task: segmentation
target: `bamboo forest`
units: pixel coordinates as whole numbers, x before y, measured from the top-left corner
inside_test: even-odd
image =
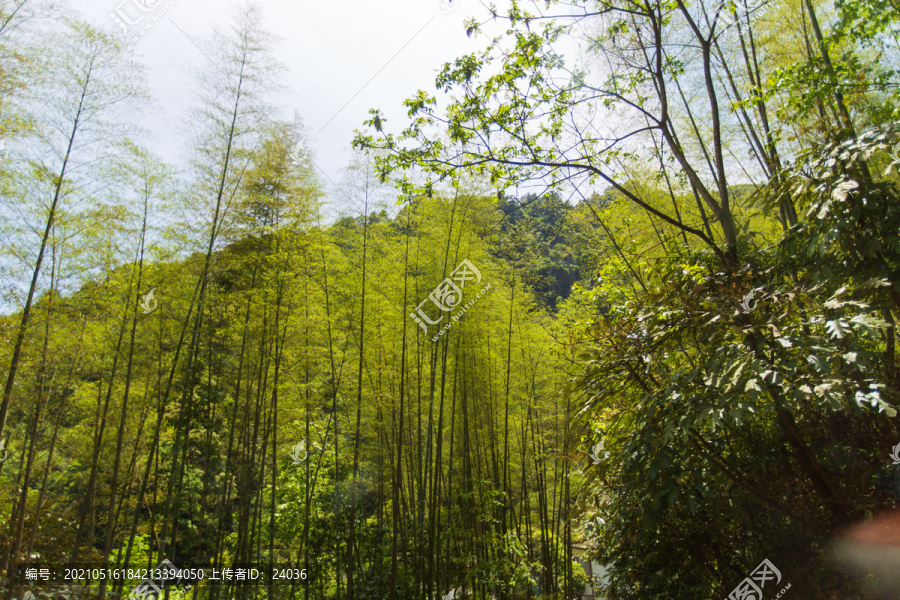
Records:
[[[900,4],[895,0],[402,0],[301,3],[267,0],[0,0],[0,600],[897,600],[900,596],[900,91]]]

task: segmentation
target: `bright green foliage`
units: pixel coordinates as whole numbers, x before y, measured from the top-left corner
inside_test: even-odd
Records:
[[[424,90],[406,101],[410,121],[392,133],[376,108],[340,189],[341,218],[324,223],[326,195],[309,160],[296,154],[303,128],[263,117],[280,69],[256,8],[248,7],[210,50],[229,71],[202,72],[184,180],[133,141],[90,138],[92,155],[71,175],[47,157],[1,167],[0,186],[6,209],[25,196],[24,220],[7,219],[4,274],[37,273],[30,321],[17,308],[0,320],[3,371],[13,373],[11,346],[24,339],[1,448],[11,456],[0,468],[0,569],[40,558],[154,566],[164,556],[179,565],[288,564],[307,570],[307,586],[194,586],[195,600],[264,598],[407,599],[469,597],[481,600],[572,599],[588,582],[575,557],[595,559],[610,571],[595,587],[609,600],[722,600],[765,557],[778,567],[798,598],[859,597],[860,590],[891,594],[874,574],[864,584],[825,559],[843,529],[897,505],[900,493],[888,450],[900,442],[896,321],[900,313],[900,258],[895,3],[776,0],[748,12],[736,3],[643,2],[578,0],[574,7],[548,0],[539,15],[512,1],[505,34],[438,70],[436,89],[451,96],[446,111]],[[125,48],[75,22],[58,50],[60,69],[93,50],[111,65],[129,65]],[[59,146],[52,123],[71,116],[70,97],[34,114],[0,122],[0,133],[20,127]],[[463,260],[478,271],[456,295],[438,294]],[[0,87],[23,99],[29,88],[14,66],[4,66]],[[586,37],[587,63],[574,65],[559,48],[573,36]],[[99,88],[104,97],[142,97],[138,78]],[[43,268],[36,269],[34,231],[49,219]],[[126,595],[137,582],[91,583],[92,590]],[[509,188],[538,181],[548,189],[516,199]],[[115,112],[88,133],[124,131]],[[45,200],[54,188],[62,202],[51,220]],[[435,297],[454,303],[466,313],[438,310]],[[0,57],[7,62],[29,59],[25,50]],[[69,69],[66,82],[84,81],[84,71]]]

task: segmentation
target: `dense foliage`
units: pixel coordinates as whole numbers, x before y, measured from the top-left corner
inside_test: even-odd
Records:
[[[589,582],[582,563],[603,564],[608,571],[592,585],[608,599],[723,599],[765,558],[780,569],[780,583],[798,598],[896,598],[890,580],[834,560],[833,544],[849,526],[898,506],[900,469],[887,457],[900,440],[896,319],[900,313],[900,170],[898,7],[890,1],[775,0],[764,4],[639,0],[512,3],[492,17],[509,25],[505,34],[438,71],[440,98],[422,90],[407,101],[410,121],[398,131],[374,108],[341,184],[327,193],[303,144],[302,125],[272,118],[281,70],[258,4],[244,3],[203,47],[211,63],[196,73],[195,105],[183,134],[187,160],[176,169],[142,147],[133,116],[148,96],[129,45],[40,0],[0,0],[0,137],[14,140],[0,164],[3,296],[0,421],[0,582],[6,596],[128,595],[141,578],[81,580],[87,587],[21,581],[11,573],[48,562],[152,568],[165,558],[178,566],[293,565],[306,580],[250,586],[205,582],[165,592],[178,599],[248,598],[576,598]],[[578,65],[558,48],[575,40],[585,51]]]

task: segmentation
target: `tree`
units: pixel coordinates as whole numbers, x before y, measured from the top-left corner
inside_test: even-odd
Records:
[[[20,198],[28,198],[44,220],[23,310],[16,331],[0,408],[0,438],[2,438],[32,314],[33,303],[40,285],[41,270],[52,234],[62,211],[70,210],[96,186],[97,178],[91,179],[91,169],[109,156],[111,148],[100,144],[102,140],[125,134],[132,129],[128,124],[128,109],[135,109],[144,96],[140,83],[141,72],[125,48],[108,36],[80,22],[68,21],[60,37],[59,52],[49,66],[55,71],[55,83],[63,90],[46,103],[46,112],[40,115],[43,120],[34,140],[34,156],[19,170],[15,193]],[[17,562],[28,492],[26,484],[19,502],[19,531],[4,552],[3,566],[7,568],[7,560]]]

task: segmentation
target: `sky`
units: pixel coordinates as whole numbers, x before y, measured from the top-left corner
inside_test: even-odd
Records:
[[[261,0],[266,29],[278,37],[276,55],[287,69],[283,83],[291,92],[283,97],[280,118],[291,121],[296,112],[306,128],[309,149],[324,179],[339,181],[350,156],[353,133],[369,116],[369,108],[381,108],[387,117],[386,128],[397,133],[407,121],[402,101],[421,89],[435,93],[434,78],[443,63],[484,48],[488,42],[486,35],[466,37],[464,21],[474,16],[480,23],[490,18],[486,3],[476,0],[344,0],[340,2],[301,0]],[[209,61],[195,44],[209,36],[213,23],[228,23],[230,0],[76,0],[84,17],[109,32],[127,35],[111,14],[123,21],[132,20],[128,36],[153,23],[135,43],[141,60],[147,67],[148,83],[156,104],[143,115],[143,126],[152,133],[151,148],[169,163],[180,163],[185,141],[178,127],[193,99],[187,68]],[[498,21],[485,27],[488,34],[500,34],[504,24]]]

